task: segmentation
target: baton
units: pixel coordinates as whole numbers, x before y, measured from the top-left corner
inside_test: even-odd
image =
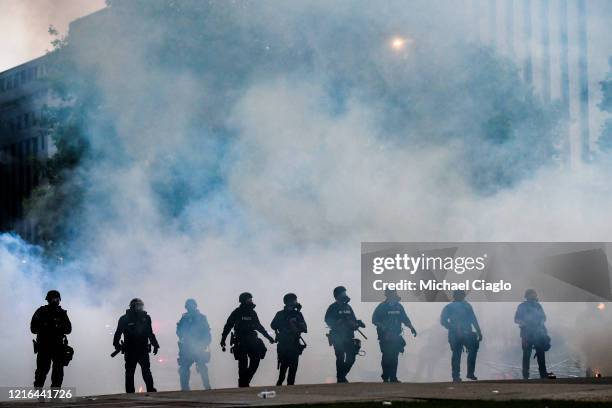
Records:
[[[110,357],[113,358],[118,355],[118,354],[123,352],[123,346],[124,342],[122,340],[120,343],[120,348],[115,350],[113,353],[111,353]]]
[[[364,339],[367,340],[367,338],[364,333],[359,329],[361,328],[357,328],[357,330],[361,336],[363,336]]]

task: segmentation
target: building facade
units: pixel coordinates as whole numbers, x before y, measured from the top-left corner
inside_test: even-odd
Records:
[[[50,98],[50,91],[47,76],[50,57],[46,55],[0,73],[0,232],[14,231],[29,241],[35,241],[37,236],[36,227],[31,221],[24,219],[24,204],[31,195],[33,190],[41,181],[41,172],[38,163],[52,154],[53,148],[43,120]]]
[[[30,242],[37,242],[40,235],[37,227],[31,218],[26,217],[26,204],[35,188],[45,181],[39,164],[54,154],[56,150],[45,125],[44,118],[49,106],[57,106],[58,100],[53,98],[49,78],[49,71],[54,55],[47,54],[40,57],[0,73],[0,232],[14,232]],[[86,36],[85,29],[104,22],[104,17],[108,12],[108,7],[70,22],[69,31],[71,37]]]

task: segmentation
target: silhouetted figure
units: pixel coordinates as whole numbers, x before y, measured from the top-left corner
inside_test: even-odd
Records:
[[[277,312],[271,323],[271,327],[276,333],[279,375],[277,383],[278,386],[282,385],[288,370],[287,385],[294,385],[299,361],[299,357],[305,347],[305,343],[301,339],[301,334],[307,332],[307,326],[303,316],[300,310],[302,306],[298,303],[296,294],[289,293],[284,296],[283,301],[285,306],[281,311]]]
[[[381,362],[383,382],[400,382],[397,377],[398,358],[399,354],[404,352],[406,343],[402,335],[402,324],[409,328],[415,337],[417,333],[400,302],[401,299],[395,290],[385,290],[385,294],[386,300],[378,305],[375,310],[372,317],[372,322],[377,328],[377,333],[382,356]]]
[[[154,355],[156,355],[160,347],[152,329],[151,318],[144,309],[144,304],[141,299],[135,298],[130,301],[129,308],[124,315],[120,317],[113,339],[113,345],[115,349],[123,351],[125,360],[125,385],[126,393],[135,393],[134,377],[136,366],[140,365],[147,392],[156,392],[150,367],[150,363],[149,354],[152,346]],[[123,342],[120,341],[123,335]]]
[[[181,390],[186,391],[190,389],[189,383],[190,379],[190,368],[195,362],[196,368],[201,377],[202,383],[205,389],[211,389],[209,378],[207,364],[210,360],[210,352],[207,350],[211,342],[211,331],[206,316],[199,312],[195,299],[187,299],[185,303],[185,308],[187,312],[183,314],[177,325],[176,333],[179,339],[178,345],[179,349],[178,361]]]
[[[461,356],[464,346],[468,352],[467,360],[467,379],[476,380],[475,372],[476,356],[482,336],[481,330],[471,305],[465,300],[466,294],[464,290],[455,290],[453,294],[454,301],[446,305],[443,309],[440,320],[441,324],[448,330],[448,339],[452,353],[451,363],[452,371],[452,377],[454,382],[460,382],[460,366]]]
[[[346,287],[339,286],[334,289],[333,294],[336,301],[329,306],[325,315],[325,322],[330,329],[328,335],[329,343],[334,349],[336,360],[336,374],[338,383],[344,383],[348,382],[346,377],[353,365],[361,347],[361,343],[359,339],[354,338],[354,332],[361,327],[365,328],[365,324],[360,320],[357,319],[349,303],[351,299],[347,296]]]
[[[256,305],[253,302],[252,295],[246,292],[239,295],[239,299],[240,305],[229,316],[223,330],[220,344],[223,351],[225,351],[227,335],[233,330],[233,332],[230,343],[231,347],[231,351],[238,362],[239,376],[238,383],[239,387],[249,387],[251,381],[259,365],[260,360],[264,358],[267,350],[262,340],[258,337],[256,332],[260,333],[272,343],[275,341],[267,332],[260,322],[254,309]]]
[[[548,374],[546,366],[545,356],[545,352],[549,350],[551,345],[547,330],[544,324],[546,320],[546,316],[540,303],[539,303],[536,291],[532,289],[528,289],[525,293],[525,301],[518,306],[515,315],[515,321],[519,326],[523,352],[522,370],[524,379],[529,379],[530,363],[532,349],[534,349],[538,364],[540,378],[547,378]]]
[[[47,294],[45,298],[48,304],[40,307],[35,312],[32,318],[30,327],[33,334],[36,334],[36,339],[34,343],[34,349],[37,354],[34,387],[43,387],[48,373],[52,366],[51,381],[51,387],[61,387],[64,373],[64,367],[67,363],[65,354],[67,343],[66,335],[70,334],[72,329],[71,324],[66,311],[60,306],[61,296],[57,290],[51,290]]]

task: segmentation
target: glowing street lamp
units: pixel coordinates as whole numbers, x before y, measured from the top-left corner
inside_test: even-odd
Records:
[[[410,46],[411,48],[414,42],[413,38],[396,35],[389,39],[389,46],[393,52],[398,53],[402,53],[406,51]]]
[[[397,36],[396,36],[391,39],[390,43],[391,47],[394,51],[401,51],[406,48],[407,41],[405,38]]]

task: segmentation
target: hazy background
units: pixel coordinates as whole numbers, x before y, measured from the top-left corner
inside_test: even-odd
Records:
[[[48,29],[51,24],[61,32],[66,32],[69,23],[75,19],[100,9],[105,5],[104,0],[0,0],[0,32],[2,36],[0,43],[0,72],[42,55],[46,50],[50,50]]]
[[[80,394],[122,392],[123,361],[110,359],[112,331],[131,298],[140,296],[152,318],[162,348],[152,367],[158,390],[177,389],[175,325],[186,297],[195,297],[214,328],[210,378],[214,387],[235,386],[238,368],[232,356],[218,348],[221,328],[243,290],[252,292],[261,321],[267,326],[289,290],[297,293],[310,329],[297,380],[301,383],[334,380],[334,351],[327,346],[323,316],[335,285],[347,285],[356,314],[367,323],[366,357],[359,357],[349,379],[379,381],[381,357],[370,320],[374,304],[359,303],[360,241],[611,241],[609,167],[607,160],[575,168],[560,164],[555,149],[564,125],[555,103],[543,104],[535,91],[522,82],[519,65],[496,50],[470,40],[467,9],[457,9],[451,1],[388,2],[381,6],[366,2],[175,2],[168,10],[165,2],[116,2],[117,13],[97,25],[72,34],[69,58],[74,64],[74,94],[84,96],[83,83],[94,88],[99,101],[82,125],[92,150],[74,176],[83,182],[84,200],[69,221],[75,232],[68,239],[70,254],[61,265],[49,266],[38,250],[7,234],[1,236],[0,254],[2,327],[11,328],[1,340],[4,358],[0,384],[22,385],[31,383],[34,367],[28,321],[49,288],[59,288],[75,329],[70,339],[77,352],[66,372],[65,386],[76,385]],[[410,340],[399,367],[403,381],[450,379],[450,351],[438,319],[442,304],[405,304],[420,336]],[[586,362],[586,338],[604,345],[596,364],[607,354],[605,344],[610,313],[591,304],[545,304],[554,345],[549,358],[552,364],[574,357]],[[513,320],[514,304],[474,304],[485,334],[476,374],[482,378],[499,378],[520,365],[520,341]],[[273,384],[277,373],[275,348],[271,346],[253,384]],[[600,48],[590,51],[605,68],[611,38],[604,25],[593,23]],[[605,3],[593,2],[590,13],[611,16]],[[399,36],[406,46],[392,46]]]

